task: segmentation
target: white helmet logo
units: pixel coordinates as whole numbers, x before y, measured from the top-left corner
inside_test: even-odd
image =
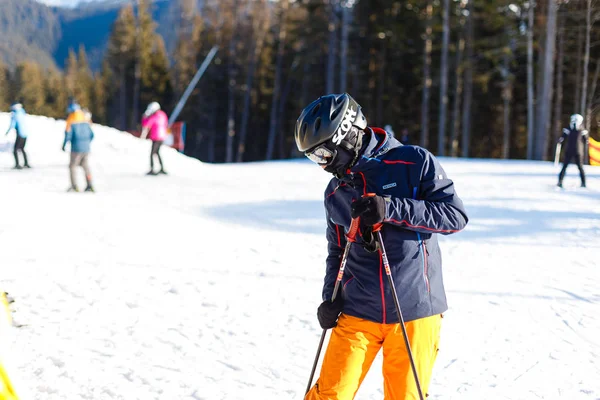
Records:
[[[339,145],[343,139],[347,136],[357,115],[357,111],[350,107],[347,109],[341,124],[337,132],[333,136],[332,140],[334,144]]]

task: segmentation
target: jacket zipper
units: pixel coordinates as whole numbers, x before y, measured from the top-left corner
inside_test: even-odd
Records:
[[[423,263],[423,271],[424,279],[428,294],[430,292],[430,285],[428,275],[428,253],[425,242],[421,238],[420,232],[417,232],[417,237],[419,245],[419,251],[422,255]],[[417,199],[417,195],[418,187],[414,186],[413,189],[413,199]]]
[[[428,294],[430,291],[430,285],[428,275],[428,251],[424,240],[422,240],[420,233],[417,232],[417,236],[419,244],[419,252],[421,253],[423,262],[423,275],[426,287]]]

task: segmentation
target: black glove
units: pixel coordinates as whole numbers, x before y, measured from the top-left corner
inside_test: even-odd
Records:
[[[64,152],[66,151],[66,149],[64,145],[63,145],[61,150]]]
[[[317,315],[319,322],[320,326],[324,329],[331,329],[337,325],[337,321],[339,314],[343,311],[344,302],[341,293],[338,294],[333,302],[329,301],[324,301],[318,308]]]
[[[360,217],[362,226],[371,226],[383,222],[386,212],[385,198],[379,196],[372,196],[368,197],[362,197],[351,204],[351,217],[354,218]]]
[[[362,245],[365,250],[369,252],[374,252],[378,250],[376,238],[376,233],[373,233],[372,228],[368,227],[362,231],[362,237],[363,241]]]

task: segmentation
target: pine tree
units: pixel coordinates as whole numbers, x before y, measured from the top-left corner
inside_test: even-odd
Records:
[[[92,83],[93,78],[89,66],[86,53],[84,47],[80,45],[78,56],[71,48],[69,51],[69,55],[67,60],[66,75],[66,83],[69,96],[73,98],[83,107],[90,107],[91,90],[93,82]]]
[[[91,99],[93,96],[92,89],[94,80],[88,61],[84,45],[80,45],[78,54],[77,73],[78,98],[81,106],[84,107],[90,108],[92,103]]]
[[[178,38],[175,50],[173,56],[176,61],[172,71],[174,94],[178,98],[183,94],[188,84],[195,74],[198,60],[198,54],[201,44],[201,35],[203,30],[204,24],[202,17],[198,14],[193,0],[180,0],[181,22],[178,31]]]
[[[45,96],[46,108],[45,115],[55,118],[64,118],[66,109],[68,104],[68,96],[65,82],[65,78],[62,73],[53,69],[48,71],[45,78]]]
[[[154,47],[148,58],[149,62],[147,69],[143,77],[143,86],[141,96],[142,104],[146,105],[153,101],[157,101],[162,104],[170,104],[173,91],[169,71],[169,62],[165,46],[164,41],[160,35],[155,35],[155,42]]]
[[[156,26],[149,9],[150,4],[148,0],[138,0],[136,28],[135,55],[134,86],[133,93],[132,116],[131,127],[139,123],[140,108],[140,96],[144,93],[148,93],[152,81],[152,58],[155,46],[160,46],[157,44],[159,36],[155,32]],[[147,105],[146,99],[142,98],[143,106]]]
[[[8,108],[10,100],[9,97],[9,77],[8,70],[0,60],[0,110],[4,110]]]
[[[23,62],[17,66],[15,74],[15,91],[16,99],[22,103],[29,113],[39,115],[44,113],[46,98],[44,88],[44,74],[41,66],[33,62]]]
[[[116,121],[116,125],[124,131],[127,127],[127,118],[129,107],[127,101],[127,95],[131,76],[133,76],[133,64],[135,57],[136,27],[133,9],[131,5],[121,8],[117,19],[113,25],[107,48],[106,59],[107,63],[112,71],[114,72],[115,82],[118,87],[118,100],[112,104]]]
[[[113,92],[114,92],[112,83],[111,85],[113,75],[111,70],[106,60],[104,60],[101,72],[94,74],[94,82],[92,90],[93,95],[92,100],[91,110],[94,122],[102,124],[108,124],[108,117],[107,113],[108,109],[108,100]]]

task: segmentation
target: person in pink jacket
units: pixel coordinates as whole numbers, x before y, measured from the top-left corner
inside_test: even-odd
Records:
[[[152,146],[150,158],[150,166],[151,168],[147,175],[167,174],[164,168],[163,162],[159,152],[161,146],[166,138],[168,126],[168,118],[165,112],[161,110],[160,104],[156,102],[152,102],[147,107],[142,119],[142,131],[141,138],[145,139],[149,134],[149,138],[152,142]],[[157,172],[154,171],[154,155],[156,155],[160,164],[160,170]]]

